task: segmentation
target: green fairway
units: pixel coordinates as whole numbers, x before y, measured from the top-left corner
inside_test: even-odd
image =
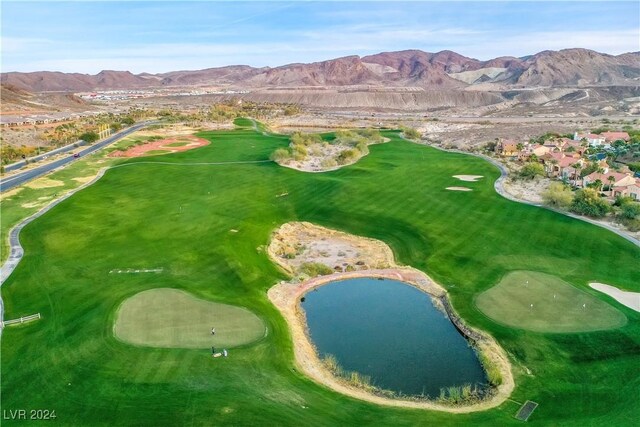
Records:
[[[477,309],[473,300],[515,269],[548,273],[603,302],[610,298],[586,287],[591,280],[633,291],[640,291],[639,248],[607,230],[537,207],[512,202],[497,195],[492,185],[500,171],[482,159],[438,150],[404,141],[393,131],[382,132],[391,142],[370,146],[370,154],[353,165],[329,173],[303,173],[266,161],[275,149],[289,145],[288,137],[254,132],[248,119],[244,129],[204,132],[197,135],[213,142],[208,146],[164,156],[113,160],[122,166],[109,170],[99,181],[66,200],[24,228],[20,237],[26,256],[2,287],[6,319],[41,312],[40,321],[2,331],[2,409],[56,409],[58,426],[225,425],[331,426],[336,425],[463,425],[486,426],[523,425],[513,417],[526,399],[540,404],[527,423],[540,426],[633,426],[640,416],[637,393],[640,388],[640,313],[618,305],[628,321],[623,327],[586,333],[539,333],[494,322]],[[448,290],[453,307],[468,324],[492,334],[512,360],[516,387],[511,400],[489,411],[457,415],[440,412],[383,407],[346,397],[308,380],[296,370],[288,326],[265,294],[270,287],[285,278],[264,251],[273,230],[288,221],[306,221],[389,243],[398,262],[425,271]],[[159,287],[181,290],[200,300],[245,308],[262,319],[269,332],[265,338],[233,350],[228,357],[212,362],[209,348],[160,348],[130,345],[113,336],[119,307],[131,297]],[[483,175],[483,180],[463,183],[471,192],[446,191],[447,186],[460,185],[458,174]],[[109,274],[114,269],[162,269],[155,274]],[[25,425],[19,421],[3,420],[3,426]]]
[[[243,308],[200,300],[185,292],[173,289],[163,288],[149,290],[136,294],[125,301],[119,309],[114,327],[114,333],[120,339],[131,344],[154,347],[196,348],[223,347],[234,347],[253,342],[265,336],[265,325],[256,315]],[[215,327],[216,331],[215,335],[211,335],[211,329]]]
[[[172,142],[174,143],[169,143],[164,145],[164,147],[180,147],[185,146],[190,142]]]
[[[616,328],[625,325],[627,320],[623,313],[608,304],[552,275],[528,271],[516,271],[508,274],[495,286],[477,296],[476,305],[485,314],[497,322],[516,328],[542,332],[582,332]]]

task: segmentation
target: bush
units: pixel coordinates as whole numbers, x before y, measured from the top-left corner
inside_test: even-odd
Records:
[[[309,262],[301,265],[300,268],[301,272],[311,277],[314,277],[322,275],[328,275],[333,273],[332,269],[324,264],[315,262]]]
[[[564,209],[569,207],[573,201],[573,193],[567,186],[562,183],[558,182],[552,182],[546,190],[542,194],[542,196],[544,203],[555,208]]]
[[[279,148],[272,153],[270,157],[271,161],[281,162],[287,160],[291,158],[291,154],[290,153],[287,149],[283,148]]]
[[[92,143],[98,140],[99,139],[99,135],[95,132],[86,132],[79,136],[79,140],[80,139],[88,143]]]
[[[347,164],[351,161],[356,160],[360,154],[358,150],[356,149],[348,149],[341,152],[340,152],[336,158],[337,163],[341,165]]]
[[[411,128],[404,128],[403,131],[404,138],[416,140],[421,138],[421,133],[415,129]]]
[[[539,163],[530,162],[525,164],[521,170],[520,169],[519,176],[522,178],[534,179],[537,176],[544,176],[545,173],[543,165]]]
[[[611,211],[611,207],[607,201],[599,196],[596,190],[590,188],[586,188],[577,191],[574,199],[571,205],[571,211],[580,214],[596,218],[603,217],[609,212]]]

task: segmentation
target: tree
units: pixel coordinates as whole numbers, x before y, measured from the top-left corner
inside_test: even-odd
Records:
[[[530,162],[525,164],[519,173],[520,177],[525,178],[533,179],[537,176],[544,176],[544,167],[538,163]]]
[[[524,144],[522,143],[518,143],[516,146],[516,147],[518,151],[522,151],[524,148]]]
[[[79,138],[87,143],[92,143],[98,140],[99,139],[99,135],[95,132],[91,131],[92,132],[86,132],[80,135]]]
[[[122,124],[128,126],[135,124],[135,120],[130,116],[125,116],[121,121]]]
[[[597,218],[605,216],[611,209],[611,207],[607,201],[599,196],[597,191],[591,188],[586,188],[577,191],[571,205],[571,211],[588,216]]]
[[[607,180],[609,183],[608,190],[609,188],[610,193],[610,197],[614,196],[613,195],[613,184],[614,184],[616,180],[614,176],[608,176]]]
[[[574,169],[574,185],[576,185],[577,186],[579,174],[578,173],[582,166],[579,161],[575,163],[570,166]]]
[[[570,206],[573,200],[573,192],[565,185],[559,182],[552,182],[547,189],[542,193],[542,197],[545,204],[557,208],[562,209],[566,208]]]
[[[587,184],[588,189],[589,188],[592,188],[599,192],[600,192],[602,187],[603,187],[603,182],[599,179],[597,179],[591,183]]]

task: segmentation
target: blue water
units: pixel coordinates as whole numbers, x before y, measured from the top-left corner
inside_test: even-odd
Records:
[[[443,387],[486,383],[486,377],[475,353],[445,314],[435,308],[429,296],[408,284],[393,280],[382,280],[363,278],[330,283],[306,294],[302,306],[305,311],[311,338],[321,357],[332,354],[343,369],[370,376],[375,386],[407,395],[428,395],[436,398]]]

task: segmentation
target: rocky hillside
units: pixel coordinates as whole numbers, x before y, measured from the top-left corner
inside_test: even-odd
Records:
[[[466,57],[451,51],[432,53],[415,50],[382,53],[363,57],[351,56],[307,64],[291,64],[273,68],[268,67],[232,66],[192,71],[180,71],[158,74],[133,74],[127,71],[103,71],[95,75],[53,72],[3,73],[0,77],[2,83],[34,92],[51,91],[75,91],[152,88],[172,86],[193,86],[216,85],[245,88],[337,87],[354,86],[418,88],[424,90],[463,89],[500,90],[511,88],[553,87],[622,86],[638,86],[640,82],[640,52],[631,53],[615,56],[584,49],[567,49],[559,51],[546,51],[524,58],[502,57],[484,61]]]

